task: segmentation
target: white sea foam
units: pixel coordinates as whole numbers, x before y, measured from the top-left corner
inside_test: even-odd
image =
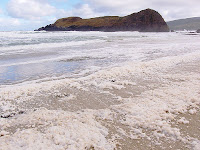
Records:
[[[60,111],[51,111],[44,109],[42,109],[22,116],[16,119],[12,119],[5,123],[0,123],[1,128],[5,127],[10,124],[18,126],[20,121],[20,125],[30,128],[30,129],[21,130],[17,130],[13,135],[10,135],[5,131],[0,132],[5,136],[1,137],[0,148],[5,150],[8,149],[53,149],[51,150],[60,149],[87,149],[92,148],[99,149],[114,149],[114,143],[111,142],[113,141],[109,141],[105,138],[108,134],[108,130],[95,120],[95,117],[92,112],[88,113],[83,112],[75,113],[66,112]],[[35,127],[38,126],[38,131]]]
[[[17,51],[17,53],[24,52],[24,50],[30,50],[28,51],[32,50],[33,51],[39,49],[57,48],[61,47],[72,46],[77,46],[87,44],[99,42],[102,42],[102,40],[90,40],[88,41],[73,41],[69,42],[55,43],[46,43],[29,45],[12,46],[6,47],[2,47],[0,51],[5,53],[4,55],[8,53],[10,54],[13,53],[15,54]]]
[[[47,145],[51,149],[59,149],[63,148],[68,149],[81,149],[93,147],[96,149],[114,149],[116,143],[112,143],[108,138],[107,140],[108,130],[98,122],[95,118],[112,121],[115,120],[116,115],[123,117],[121,119],[117,120],[119,124],[122,124],[131,129],[130,133],[125,132],[123,135],[125,135],[133,139],[137,139],[141,137],[148,137],[143,130],[145,129],[154,130],[153,134],[149,137],[163,137],[175,140],[180,140],[186,144],[192,144],[196,148],[199,144],[195,141],[191,143],[186,138],[182,136],[178,128],[171,127],[170,122],[175,119],[177,113],[186,113],[188,107],[195,107],[197,108],[200,103],[199,98],[200,82],[198,75],[177,75],[167,76],[173,79],[187,79],[183,82],[177,82],[161,88],[145,92],[137,98],[132,98],[124,99],[124,104],[114,105],[108,109],[92,111],[88,110],[88,111],[73,113],[61,111],[55,111],[43,109],[33,112],[29,112],[23,115],[18,115],[12,119],[9,120],[5,119],[1,119],[0,126],[4,135],[0,138],[1,148],[6,149],[12,148],[27,149],[34,148],[32,149],[46,148]],[[15,132],[14,134],[10,133],[8,135],[7,129],[20,126],[22,129]],[[178,123],[189,123],[183,119],[178,121]],[[119,133],[121,133],[122,128],[119,128]]]
[[[183,135],[179,127],[180,124],[187,125],[191,122],[184,117],[177,119],[180,114],[190,113],[192,115],[199,112],[200,98],[200,70],[199,72],[200,53],[197,49],[197,43],[191,45],[191,41],[187,43],[194,49],[178,55],[158,58],[151,60],[127,62],[115,67],[109,66],[105,69],[101,69],[87,76],[75,78],[54,79],[50,78],[46,80],[30,81],[15,85],[0,86],[0,110],[4,116],[0,120],[0,149],[94,149],[113,149],[117,147],[117,141],[126,137],[132,140],[144,139],[151,140],[152,144],[158,145],[162,144],[160,139],[164,138],[168,141],[179,141],[191,149],[195,150],[199,148],[199,139]],[[74,112],[54,109],[54,110],[47,109],[49,104],[55,104],[54,101],[63,105],[67,105],[73,102],[77,107],[81,106],[85,103],[89,103],[96,100],[92,96],[93,92],[97,92],[96,97],[100,95],[99,101],[105,103],[104,98],[109,97],[105,100],[113,100],[111,104],[102,109],[100,106],[97,110],[89,109],[80,109]],[[35,101],[42,102],[47,100],[51,101],[38,110],[27,108],[22,115],[18,111],[24,107],[23,105]],[[81,99],[86,93],[86,102]],[[196,70],[189,69],[186,67],[191,67]],[[76,103],[79,96],[81,100]],[[173,127],[172,122],[177,125]]]
[[[180,56],[168,57],[150,61],[146,62],[137,62],[139,63],[134,62],[128,63],[128,64],[121,67],[114,67],[110,69],[102,70],[85,77],[81,77],[77,79],[66,79],[49,81],[41,83],[40,84],[36,83],[32,84],[28,82],[30,84],[22,83],[23,85],[12,85],[5,87],[1,88],[1,96],[8,95],[12,96],[14,98],[24,94],[26,95],[30,93],[30,91],[34,91],[34,93],[38,91],[43,90],[47,91],[54,87],[63,86],[67,84],[76,85],[86,84],[87,85],[93,85],[98,86],[102,88],[115,88],[119,89],[123,87],[124,84],[129,84],[129,83],[128,81],[124,81],[124,79],[121,81],[114,82],[110,82],[112,79],[116,80],[121,78],[119,77],[128,76],[135,76],[133,75],[141,76],[144,74],[151,74],[156,72],[154,71],[163,71],[163,72],[170,67],[173,67],[180,63],[185,63],[189,62],[194,61],[200,57],[200,53],[198,52],[193,52],[195,53],[187,54]],[[8,94],[10,93],[11,90],[12,94]],[[77,83],[81,83],[82,84],[77,84]],[[130,83],[131,84],[136,84],[134,83]],[[80,89],[80,86],[76,86],[79,87]]]

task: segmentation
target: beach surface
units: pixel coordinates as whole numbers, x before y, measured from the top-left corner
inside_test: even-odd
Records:
[[[11,150],[15,149],[24,150],[46,150],[63,150],[67,149],[72,150],[81,149],[92,150],[145,150],[149,149],[156,150],[200,150],[200,144],[200,41],[200,34],[188,34],[187,32],[171,33],[155,33],[121,32],[110,33],[98,32],[1,32],[0,57],[0,150]]]

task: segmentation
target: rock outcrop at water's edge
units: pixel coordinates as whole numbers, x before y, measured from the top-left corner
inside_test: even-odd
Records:
[[[58,20],[53,24],[48,25],[37,30],[35,31],[43,31],[41,30],[50,31],[105,31],[109,32],[116,31],[130,31],[151,32],[169,32],[169,28],[168,26],[160,14],[154,10],[150,9],[146,9],[141,11],[137,13],[134,13],[130,15],[124,17],[112,16],[96,17],[98,18],[83,19],[79,17],[73,17],[63,18]]]

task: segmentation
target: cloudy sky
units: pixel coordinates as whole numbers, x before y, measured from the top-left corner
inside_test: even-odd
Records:
[[[166,21],[190,17],[200,17],[200,0],[139,0],[0,0],[0,31],[19,30],[32,30],[51,23],[54,23],[57,19],[62,17],[77,16],[84,18],[94,17],[108,15],[117,15],[122,16],[148,8],[154,9],[160,13]]]

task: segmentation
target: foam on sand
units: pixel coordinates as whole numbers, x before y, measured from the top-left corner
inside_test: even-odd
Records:
[[[1,138],[0,149],[53,149],[51,150],[60,149],[88,149],[92,148],[99,149],[114,149],[114,144],[110,141],[105,138],[108,134],[108,130],[104,127],[98,122],[96,121],[92,111],[88,113],[82,112],[73,113],[61,111],[50,111],[45,109],[41,109],[34,112],[30,112],[26,115],[22,115],[14,119],[11,119],[3,123],[1,118],[1,128],[6,128],[4,127],[10,128],[10,132],[14,132],[14,134],[3,131],[1,131]]]
[[[1,87],[0,94],[0,109],[2,116],[0,119],[0,149],[83,149],[111,149],[118,148],[127,149],[131,147],[137,149],[141,148],[170,149],[199,149],[200,137],[189,134],[185,135],[180,125],[190,125],[191,121],[186,118],[185,114],[195,115],[199,113],[200,95],[200,73],[199,69],[200,63],[200,52],[195,52],[179,56],[169,57],[143,62],[134,63],[132,62],[120,67],[113,67],[109,69],[99,71],[85,77],[47,81],[41,82],[40,81]],[[70,113],[68,106],[73,104],[77,107]],[[99,104],[96,106],[90,107],[90,103]],[[28,108],[30,103],[35,106],[32,108]],[[16,113],[21,110],[25,111],[22,113]],[[144,145],[137,145],[136,141],[140,143]],[[14,115],[5,115],[12,112]],[[55,107],[51,106],[55,103]]]

